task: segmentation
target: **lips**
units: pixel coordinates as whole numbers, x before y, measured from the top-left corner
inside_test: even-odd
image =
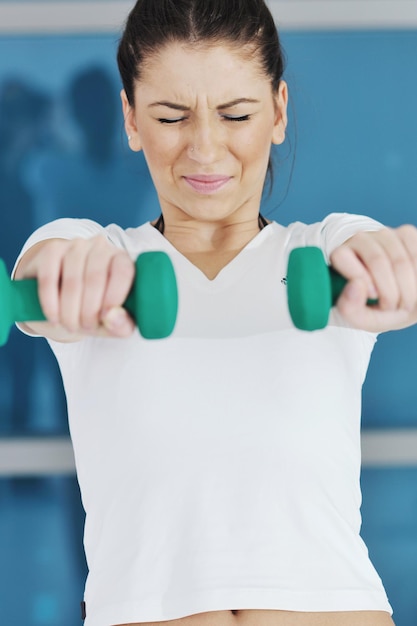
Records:
[[[231,177],[222,175],[192,175],[190,176],[184,176],[184,179],[189,186],[195,191],[202,194],[209,194],[214,193],[218,191],[224,187],[231,179]]]

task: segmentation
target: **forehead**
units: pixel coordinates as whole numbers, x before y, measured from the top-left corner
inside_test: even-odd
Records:
[[[253,46],[246,46],[239,48],[235,45],[224,43],[214,44],[173,42],[165,45],[160,51],[148,57],[141,68],[140,79],[136,86],[141,89],[166,89],[192,92],[204,90],[214,91],[218,89],[224,89],[227,85],[232,89],[239,85],[254,89],[259,88],[261,84],[270,86],[270,80],[263,70],[259,54]]]

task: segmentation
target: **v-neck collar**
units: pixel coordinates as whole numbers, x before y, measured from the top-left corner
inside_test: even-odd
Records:
[[[149,222],[145,226],[147,227],[149,234],[157,243],[158,248],[163,247],[166,252],[179,264],[185,269],[186,273],[192,276],[197,283],[214,289],[227,286],[230,280],[234,280],[239,273],[247,270],[247,264],[242,262],[250,250],[260,245],[263,241],[269,237],[272,232],[274,226],[274,222],[267,225],[252,238],[240,251],[232,260],[227,263],[213,279],[208,278],[205,273],[181,252],[159,231]]]

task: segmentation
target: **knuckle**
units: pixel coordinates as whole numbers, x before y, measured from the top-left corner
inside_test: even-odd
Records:
[[[376,249],[369,252],[367,259],[367,266],[375,271],[382,270],[388,266],[388,260],[386,255],[382,249]]]
[[[68,248],[69,244],[69,240],[59,239],[51,239],[46,242],[42,250],[45,254],[54,256],[60,254]]]
[[[57,267],[60,263],[62,258],[63,257],[68,246],[68,242],[63,240],[57,240],[56,239],[47,241],[43,247],[39,251],[37,260],[38,274],[50,272],[52,273],[53,268]]]
[[[70,241],[68,245],[68,254],[69,256],[74,255],[78,255],[84,253],[84,251],[88,249],[90,245],[89,240],[84,239],[80,238],[75,238]]]
[[[100,234],[94,236],[88,240],[88,244],[89,248],[91,254],[97,254],[110,253],[115,246],[110,242],[106,236]]]
[[[113,259],[113,261],[122,265],[124,265],[127,267],[133,267],[134,263],[128,254],[128,253],[123,250],[119,250],[114,254]]]
[[[356,242],[360,244],[367,244],[365,243],[369,241],[369,239],[374,237],[375,236],[375,232],[371,231],[359,231],[353,235],[352,236],[348,241],[352,241]]]
[[[91,238],[91,242],[95,245],[99,247],[108,247],[112,245],[106,236],[101,234],[97,234],[99,235],[96,235]]]
[[[417,238],[417,229],[414,225],[410,224],[404,224],[400,226],[399,226],[397,230],[398,233],[407,237],[412,237]]]
[[[399,234],[402,240],[406,246],[409,256],[416,264],[417,260],[417,229],[415,226],[408,224],[399,227]]]

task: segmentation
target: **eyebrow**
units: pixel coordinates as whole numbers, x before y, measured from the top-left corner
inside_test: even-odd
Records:
[[[216,110],[221,110],[231,108],[239,104],[258,104],[261,102],[255,99],[249,98],[239,98],[232,101],[223,104],[218,106]],[[155,107],[162,106],[173,109],[179,111],[189,111],[192,109],[185,105],[174,103],[167,101],[158,101],[149,105],[149,108]]]

